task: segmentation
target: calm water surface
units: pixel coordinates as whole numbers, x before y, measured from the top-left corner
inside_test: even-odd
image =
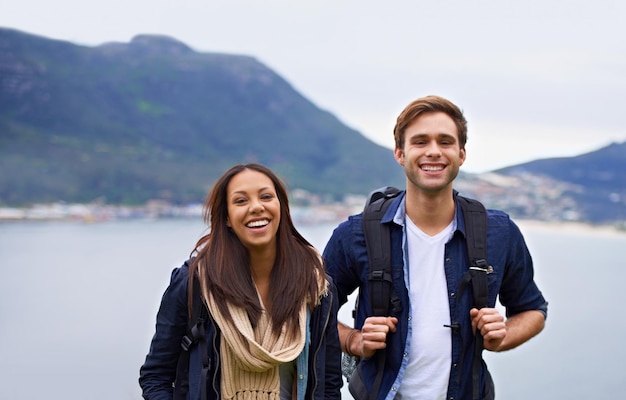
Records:
[[[168,283],[171,270],[185,260],[204,229],[200,221],[184,220],[110,222],[94,224],[72,223],[0,223],[0,366],[0,399],[20,400],[33,399],[68,400],[74,399],[111,400],[141,399],[137,378],[153,333],[155,317],[160,298]],[[626,323],[620,295],[626,284],[626,234],[579,227],[562,228],[521,223],[536,264],[536,278],[550,305],[547,327],[542,334],[520,348],[501,354],[487,354],[486,358],[496,382],[497,398],[502,400],[620,398],[626,390],[626,346],[623,339]],[[301,232],[321,250],[335,225],[301,225]],[[350,323],[349,308],[340,310],[340,319]]]

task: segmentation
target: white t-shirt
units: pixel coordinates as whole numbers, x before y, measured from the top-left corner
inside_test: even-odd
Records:
[[[409,268],[409,292],[411,307],[411,319],[412,329],[408,365],[398,392],[400,398],[431,399],[446,399],[451,361],[451,330],[443,325],[450,325],[450,316],[447,285],[444,268],[444,259],[445,245],[451,238],[454,222],[435,236],[429,236],[412,223],[407,216],[406,221],[407,249]]]

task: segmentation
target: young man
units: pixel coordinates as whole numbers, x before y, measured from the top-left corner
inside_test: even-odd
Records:
[[[415,399],[472,399],[478,392],[478,399],[494,398],[493,382],[485,364],[480,365],[479,374],[473,374],[475,331],[482,333],[484,348],[490,351],[505,351],[520,345],[542,331],[547,313],[547,303],[533,280],[533,264],[522,235],[515,223],[503,211],[487,210],[487,261],[494,271],[488,274],[488,306],[480,309],[475,308],[470,289],[459,292],[460,281],[468,269],[465,222],[452,184],[466,158],[467,123],[460,109],[448,100],[433,95],[414,100],[400,113],[394,131],[395,145],[394,156],[406,174],[406,191],[394,199],[380,223],[389,225],[391,233],[391,257],[393,289],[401,306],[385,315],[372,315],[369,302],[368,283],[369,266],[362,225],[362,214],[352,216],[336,228],[324,251],[326,265],[337,286],[341,306],[355,289],[360,288],[355,330],[339,322],[338,328],[343,351],[361,359],[359,367],[351,379],[360,382],[369,393],[380,369],[377,359],[384,353],[384,371],[376,399],[408,398]],[[497,295],[506,310],[507,319],[494,307]]]

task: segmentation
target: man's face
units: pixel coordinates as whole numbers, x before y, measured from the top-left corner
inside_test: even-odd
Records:
[[[405,131],[403,148],[395,148],[394,155],[397,161],[404,168],[407,179],[407,191],[411,185],[416,190],[431,194],[451,189],[453,181],[458,174],[459,169],[465,160],[465,149],[460,148],[457,129],[452,118],[442,112],[430,112],[420,116],[407,127]]]

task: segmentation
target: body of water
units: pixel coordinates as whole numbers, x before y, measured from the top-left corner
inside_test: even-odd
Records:
[[[169,281],[170,272],[187,258],[196,241],[206,231],[200,220],[143,220],[90,224],[69,222],[0,224],[0,380],[0,398],[14,400],[48,399],[53,400],[121,400],[142,398],[137,382],[139,367],[143,363],[154,328],[155,317],[161,296]],[[626,282],[626,234],[591,228],[520,223],[536,265],[536,279],[550,304],[548,321],[544,332],[518,349],[498,354],[489,353],[485,355],[496,383],[497,398],[501,400],[620,398],[626,389],[626,372],[623,368],[626,350],[623,338],[626,327],[620,296]],[[321,251],[332,231],[334,224],[300,226],[301,232]],[[350,309],[344,306],[339,318],[349,323]]]

